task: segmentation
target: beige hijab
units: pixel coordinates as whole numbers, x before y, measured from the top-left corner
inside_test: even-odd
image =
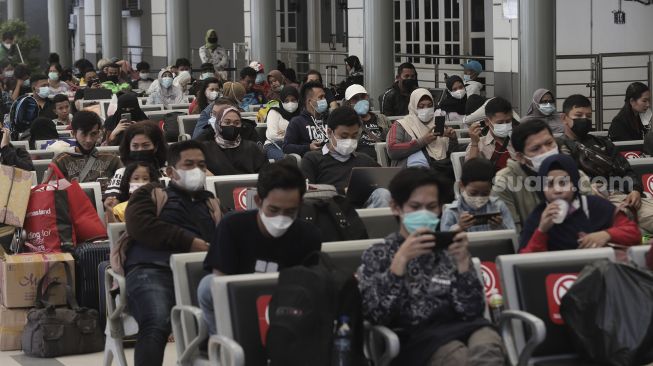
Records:
[[[432,94],[426,89],[422,88],[418,88],[411,93],[410,100],[408,108],[409,114],[397,122],[401,125],[408,134],[414,139],[418,139],[433,130],[435,123],[435,118],[428,123],[424,123],[417,117],[417,107],[420,100],[425,96],[429,97],[432,101]],[[449,141],[449,138],[445,137],[439,137],[434,141],[426,146],[426,150],[430,157],[436,160],[446,159]]]

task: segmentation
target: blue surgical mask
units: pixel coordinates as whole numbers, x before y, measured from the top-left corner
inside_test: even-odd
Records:
[[[23,84],[25,87],[29,87],[31,83],[30,79],[26,79]]]
[[[258,73],[260,74],[257,74],[255,81],[256,84],[259,85],[263,84],[265,80],[265,75],[262,73]]]
[[[173,81],[174,80],[170,77],[163,77],[161,80],[161,86],[162,86],[167,89],[168,88],[172,85]]]
[[[364,99],[359,101],[354,105],[354,109],[358,115],[362,116],[366,115],[369,111],[369,101]]]
[[[50,93],[50,90],[48,86],[43,86],[45,87],[40,87],[37,94],[40,98],[44,99],[48,97]]]
[[[316,102],[316,108],[315,108],[317,113],[323,113],[327,110],[328,106],[326,99],[321,99]]]
[[[463,74],[463,79],[465,83],[471,81],[471,76],[466,74],[464,76]]]
[[[538,108],[543,114],[548,116],[549,115],[553,114],[556,110],[556,108],[554,104],[552,103],[543,103],[538,105]]]
[[[413,233],[419,229],[426,229],[435,232],[438,225],[440,221],[439,217],[431,211],[425,210],[416,211],[404,214],[402,222],[409,234]]]

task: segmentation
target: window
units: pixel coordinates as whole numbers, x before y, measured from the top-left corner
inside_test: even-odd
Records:
[[[328,43],[333,42],[335,37],[335,42],[345,44],[346,42],[346,26],[347,4],[347,0],[320,0],[321,41],[323,43]]]
[[[279,6],[280,12],[279,18],[280,38],[281,42],[293,43],[297,43],[297,0],[280,0]]]

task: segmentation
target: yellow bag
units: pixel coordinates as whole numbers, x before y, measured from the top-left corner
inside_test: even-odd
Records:
[[[113,207],[113,213],[116,218],[117,219],[121,222],[125,222],[125,212],[127,207],[128,201],[127,201],[120,203]]]

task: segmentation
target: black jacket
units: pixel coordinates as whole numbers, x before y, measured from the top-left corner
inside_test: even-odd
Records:
[[[611,141],[619,141],[642,140],[648,129],[644,127],[638,115],[632,120],[628,118],[627,113],[631,113],[630,111],[622,110],[613,119],[609,128],[609,137]]]
[[[408,107],[410,99],[410,94],[403,94],[400,89],[396,81],[392,86],[383,93],[379,98],[380,103],[381,113],[387,116],[404,116],[408,114]]]

